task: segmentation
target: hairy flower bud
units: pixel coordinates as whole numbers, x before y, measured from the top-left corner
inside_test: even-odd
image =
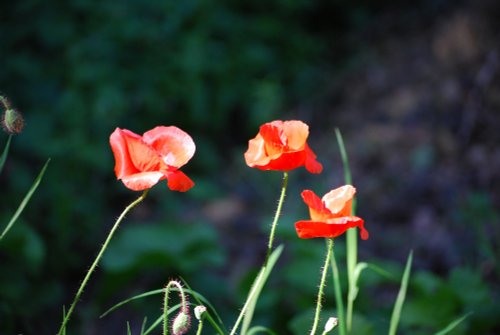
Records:
[[[24,121],[22,116],[19,112],[14,109],[10,107],[10,104],[6,98],[0,95],[0,101],[3,106],[4,111],[1,119],[2,126],[7,133],[12,134],[17,134],[21,132],[24,126]]]
[[[175,318],[173,322],[172,329],[173,334],[176,335],[182,335],[188,332],[188,331],[190,327],[190,317],[188,313],[184,311],[181,311]]]

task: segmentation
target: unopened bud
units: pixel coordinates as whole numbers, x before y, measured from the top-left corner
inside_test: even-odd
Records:
[[[194,307],[194,313],[197,320],[201,320],[205,315],[205,311],[206,313],[207,309],[205,306],[201,305]]]
[[[333,330],[338,324],[338,319],[334,317],[330,317],[327,321],[324,328],[324,332],[323,333],[325,334]]]
[[[17,134],[21,132],[24,126],[24,121],[22,115],[17,111],[13,109],[9,108],[3,112],[1,123],[2,121],[2,126],[7,133],[12,134]]]
[[[190,318],[189,314],[183,311],[181,311],[175,318],[172,327],[172,331],[174,335],[182,335],[188,332],[188,331],[190,327]]]

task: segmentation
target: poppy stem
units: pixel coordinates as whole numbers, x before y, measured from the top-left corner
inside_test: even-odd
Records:
[[[123,212],[120,215],[113,226],[100,250],[97,256],[88,271],[80,286],[70,307],[63,320],[57,335],[61,335],[65,333],[65,329],[67,324],[76,305],[79,300],[82,293],[89,280],[91,275],[97,266],[112,238],[119,225],[124,218],[127,213],[138,204],[144,200],[148,193],[149,189],[145,189],[141,196],[127,206]]]
[[[325,286],[327,273],[328,273],[328,269],[331,256],[333,252],[334,240],[330,238],[327,241],[327,253],[325,263],[323,267],[322,274],[319,286],[316,309],[313,324],[310,335],[315,335],[319,321],[322,304],[321,302],[323,297],[323,291]]]
[[[273,244],[275,232],[280,215],[283,203],[285,198],[288,181],[288,173],[284,171],[283,180],[281,194],[279,199],[278,204],[275,215],[273,220],[269,237],[268,247],[264,264],[264,267],[267,267],[268,261],[272,251]]]

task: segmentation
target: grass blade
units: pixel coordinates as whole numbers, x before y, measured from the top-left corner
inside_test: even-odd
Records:
[[[1,156],[0,157],[0,174],[2,170],[7,157],[11,141],[12,137],[12,135],[9,135],[6,145]]]
[[[144,335],[145,328],[147,323],[147,317],[144,317],[143,322],[141,326],[141,330],[140,334],[143,335]]]
[[[451,322],[450,324],[440,331],[434,334],[435,335],[445,335],[449,333],[456,327],[472,314],[472,312],[470,312]]]
[[[347,333],[350,333],[352,328],[352,318],[354,301],[358,290],[355,277],[355,270],[357,262],[357,240],[358,228],[351,228],[346,233],[346,258],[347,266],[348,288],[346,322]],[[343,165],[345,184],[352,185],[352,180],[347,153],[343,139],[340,130],[336,127],[335,132],[337,141],[340,152]],[[354,198],[352,204],[352,215],[355,215],[356,207],[356,198]]]
[[[394,305],[394,307],[390,322],[390,326],[388,334],[391,335],[395,335],[398,325],[403,305],[405,300],[411,269],[413,257],[413,251],[411,251],[408,257],[404,272],[402,277],[400,289]]]
[[[4,230],[0,236],[0,241],[2,240],[7,233],[12,227],[27,204],[35,191],[39,185],[42,178],[45,172],[50,161],[50,157],[43,167],[41,171],[35,180],[33,184],[28,192],[22,201],[14,214]]]

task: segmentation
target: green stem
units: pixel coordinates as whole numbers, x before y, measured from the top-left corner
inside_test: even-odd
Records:
[[[269,238],[267,251],[266,256],[263,267],[261,269],[257,277],[241,311],[229,335],[234,335],[247,310],[249,305],[257,291],[260,285],[260,282],[264,276],[272,250],[275,232],[285,198],[288,181],[288,173],[284,171],[283,179],[282,188],[276,212],[272,223],[271,230]]]
[[[150,189],[146,189],[139,198],[138,198],[126,207],[125,209],[118,218],[113,226],[100,250],[98,254],[87,273],[80,286],[70,307],[70,308],[65,316],[58,332],[58,335],[62,335],[65,330],[67,324],[76,305],[79,300],[82,293],[89,280],[91,275],[97,266],[112,238],[119,225],[127,213],[138,204],[143,201],[147,194]]]
[[[311,330],[310,335],[315,335],[319,320],[322,304],[321,303],[323,295],[323,291],[325,286],[326,278],[328,270],[328,267],[333,250],[334,243],[333,239],[327,239],[327,254],[325,262],[323,269],[318,292],[316,310],[313,323],[313,326]]]
[[[176,286],[177,290],[178,289],[181,302],[180,313],[184,313],[188,314],[187,309],[187,303],[182,285],[177,281],[175,280],[171,280],[167,285],[165,289],[164,299],[164,303],[163,330],[163,335],[168,335],[168,302],[170,291],[172,286]]]
[[[335,253],[332,253],[331,264],[332,269],[335,297],[337,307],[337,311],[339,322],[339,331],[340,335],[347,335],[346,329],[344,309],[344,306],[342,298],[342,293],[339,273],[335,257]]]
[[[197,335],[201,335],[203,327],[203,320],[200,320],[198,324],[198,328],[196,334]]]
[[[269,237],[268,246],[268,247],[264,264],[264,267],[266,267],[272,250],[275,232],[280,215],[283,203],[285,198],[288,181],[288,173],[284,171],[283,179],[282,188],[276,212],[273,220]]]

